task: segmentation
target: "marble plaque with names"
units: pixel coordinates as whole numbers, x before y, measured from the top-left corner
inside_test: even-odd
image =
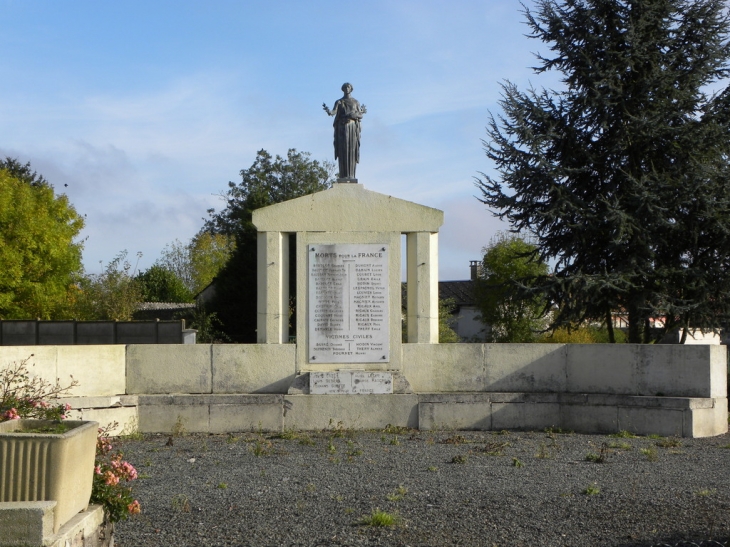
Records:
[[[308,363],[358,363],[389,362],[389,307],[388,244],[309,244],[308,252]]]
[[[342,371],[335,372],[310,372],[310,394],[320,395],[333,394],[393,394],[393,382],[392,373],[386,372]]]

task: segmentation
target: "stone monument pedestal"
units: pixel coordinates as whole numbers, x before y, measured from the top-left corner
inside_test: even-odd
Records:
[[[392,393],[410,393],[402,371],[402,319],[401,274],[402,235],[406,235],[408,342],[438,344],[438,231],[443,222],[442,211],[364,189],[362,185],[338,182],[330,189],[253,211],[253,222],[258,230],[258,344],[285,344],[290,338],[289,325],[289,245],[295,244],[296,303],[296,378],[289,393],[320,393],[324,395],[378,394],[389,384]],[[328,376],[319,376],[315,373],[332,373]]]

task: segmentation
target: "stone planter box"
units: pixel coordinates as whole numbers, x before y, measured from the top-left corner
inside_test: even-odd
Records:
[[[77,513],[86,509],[91,495],[95,458],[95,451],[98,428],[98,423],[89,421],[64,421],[71,429],[62,434],[20,432],[24,429],[54,424],[53,422],[38,420],[11,420],[0,423],[0,502],[57,501],[54,513],[54,533]]]

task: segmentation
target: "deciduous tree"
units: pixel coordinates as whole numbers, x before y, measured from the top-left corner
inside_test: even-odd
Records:
[[[498,233],[484,250],[481,274],[475,281],[475,302],[480,311],[482,321],[488,328],[486,341],[522,343],[534,341],[539,333],[545,329],[548,304],[542,296],[528,293],[523,290],[530,287],[534,280],[546,275],[548,271],[547,265],[539,259],[536,247],[518,236]]]
[[[235,248],[226,264],[219,272],[216,280],[214,300],[210,303],[210,308],[222,323],[224,332],[233,342],[252,343],[256,341],[256,289],[257,231],[252,222],[252,212],[259,208],[327,189],[333,183],[334,165],[329,162],[320,162],[311,159],[309,154],[290,149],[285,159],[278,155],[274,158],[264,150],[260,150],[252,166],[240,172],[242,179],[240,183],[229,182],[229,187],[224,196],[227,205],[222,211],[209,210],[210,217],[201,232],[231,236],[235,239]],[[294,294],[294,276],[291,276],[290,294]]]
[[[82,242],[76,240],[84,224],[80,217],[65,195],[56,195],[51,185],[40,176],[30,170],[30,164],[21,165],[15,160],[8,158],[0,164],[0,319],[58,319],[67,317],[75,294],[75,280],[82,270],[81,263]]]

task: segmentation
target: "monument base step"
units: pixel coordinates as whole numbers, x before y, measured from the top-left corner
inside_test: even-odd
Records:
[[[4,502],[0,503],[0,547],[113,547],[113,525],[105,521],[103,508],[98,505],[90,505],[87,510],[79,513],[61,527],[57,533],[53,534],[53,508],[55,502]]]
[[[186,431],[192,433],[230,433],[246,431],[319,430],[335,426],[358,429],[381,429],[389,425],[422,429],[487,430],[518,429],[537,430],[553,427],[585,433],[613,433],[624,430],[639,434],[676,435],[686,437],[703,437],[723,434],[728,431],[728,398],[704,398],[553,393],[436,393],[414,394],[348,395],[261,394],[256,395],[139,395],[139,431],[153,433],[170,433],[174,431]]]

